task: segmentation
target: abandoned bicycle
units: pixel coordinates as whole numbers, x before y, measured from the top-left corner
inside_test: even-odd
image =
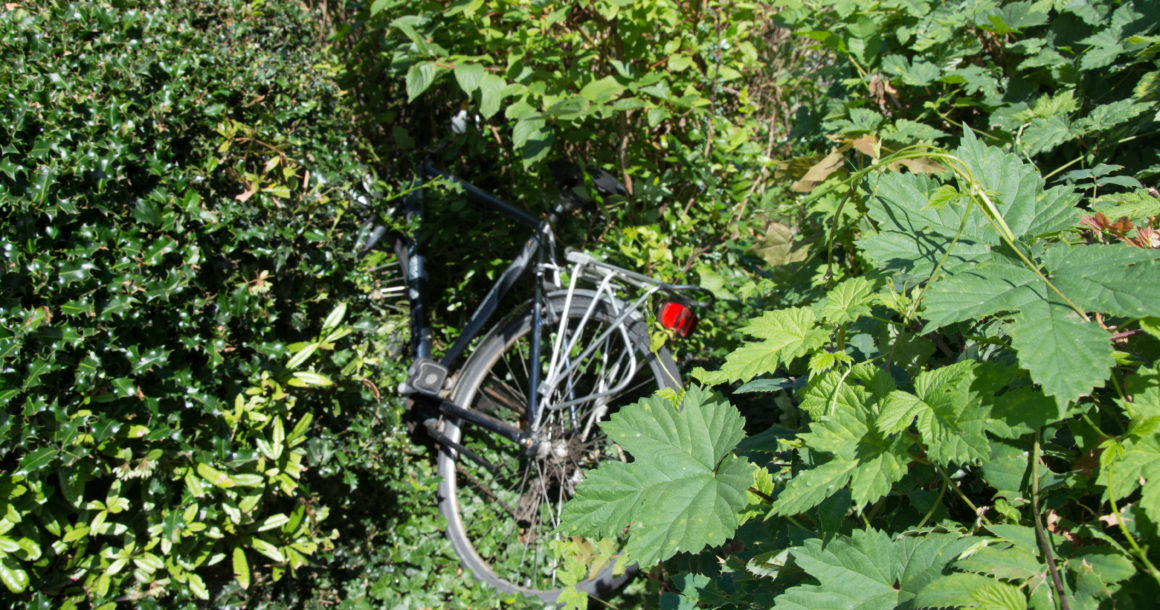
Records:
[[[412,365],[400,391],[412,399],[423,428],[438,446],[439,502],[455,552],[478,579],[498,589],[554,601],[563,587],[555,575],[560,563],[551,542],[558,537],[559,514],[586,472],[603,460],[625,460],[625,454],[603,434],[599,424],[615,410],[661,388],[680,389],[680,375],[668,348],[651,349],[645,312],[659,304],[658,321],[679,336],[687,336],[696,324],[695,308],[711,302],[712,295],[698,287],[670,284],[600,261],[588,253],[558,248],[552,227],[569,212],[592,204],[582,193],[585,176],[576,165],[552,164],[560,199],[544,219],[537,218],[444,171],[429,160],[422,165],[421,181],[443,180],[456,186],[472,202],[498,212],[531,229],[530,237],[487,294],[456,341],[435,360],[425,298],[426,260],[417,236],[422,219],[422,189],[415,189],[401,207],[412,230],[410,236],[376,227],[367,241],[367,248],[385,240],[393,246],[404,274],[410,309]],[[482,333],[520,277],[531,276],[533,298]],[[601,595],[622,586],[630,574],[614,575],[610,566],[577,587],[590,594]],[[606,196],[624,189],[609,173],[592,172],[594,188]]]

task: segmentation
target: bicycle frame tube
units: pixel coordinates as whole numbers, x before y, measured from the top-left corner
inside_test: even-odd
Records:
[[[533,256],[543,247],[545,240],[550,239],[551,233],[549,224],[545,221],[540,223],[535,234],[527,241],[515,258],[503,272],[471,317],[466,327],[451,347],[440,360],[441,364],[449,368],[462,356],[471,341],[481,332],[517,279],[532,264]]]

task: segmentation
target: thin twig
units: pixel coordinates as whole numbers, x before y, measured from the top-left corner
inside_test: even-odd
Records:
[[[1036,531],[1052,578],[1053,587],[1058,595],[1061,610],[1070,610],[1065,590],[1055,562],[1050,543],[1042,524],[1039,506],[1039,466],[1041,450],[1040,439],[1040,431],[1037,430],[1034,438],[1033,455],[1031,462],[1032,494],[1032,514]]]

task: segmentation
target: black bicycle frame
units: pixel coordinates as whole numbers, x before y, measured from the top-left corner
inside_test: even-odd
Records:
[[[565,208],[567,202],[562,200],[546,219],[539,219],[482,190],[425,162],[422,173],[423,183],[435,178],[442,178],[461,187],[470,201],[497,210],[517,222],[532,229],[532,235],[497,280],[473,314],[461,334],[439,360],[439,364],[448,371],[452,370],[475,338],[481,333],[517,280],[533,263],[533,257],[539,257],[536,262],[543,262],[543,255],[551,235],[551,223]],[[432,341],[426,303],[427,261],[419,245],[418,232],[422,222],[421,189],[417,189],[405,199],[404,208],[409,225],[416,229],[407,242],[407,292],[411,306],[412,354],[416,359],[432,357]],[[463,407],[436,395],[419,392],[434,403],[442,414],[470,422],[519,444],[526,444],[526,436],[520,429]],[[533,312],[533,328],[538,329],[541,323],[542,278],[538,277],[534,287]],[[539,377],[538,367],[532,366],[529,421],[534,421],[537,408]],[[438,432],[431,423],[427,427],[439,441],[449,445],[487,467],[493,466]],[[532,332],[532,362],[538,361],[541,345],[540,333]]]

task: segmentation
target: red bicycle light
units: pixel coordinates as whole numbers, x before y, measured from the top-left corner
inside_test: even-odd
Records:
[[[663,327],[671,330],[680,337],[688,337],[693,331],[697,323],[697,318],[695,312],[690,308],[680,303],[669,301],[664,303],[660,306],[659,313],[659,319]]]

